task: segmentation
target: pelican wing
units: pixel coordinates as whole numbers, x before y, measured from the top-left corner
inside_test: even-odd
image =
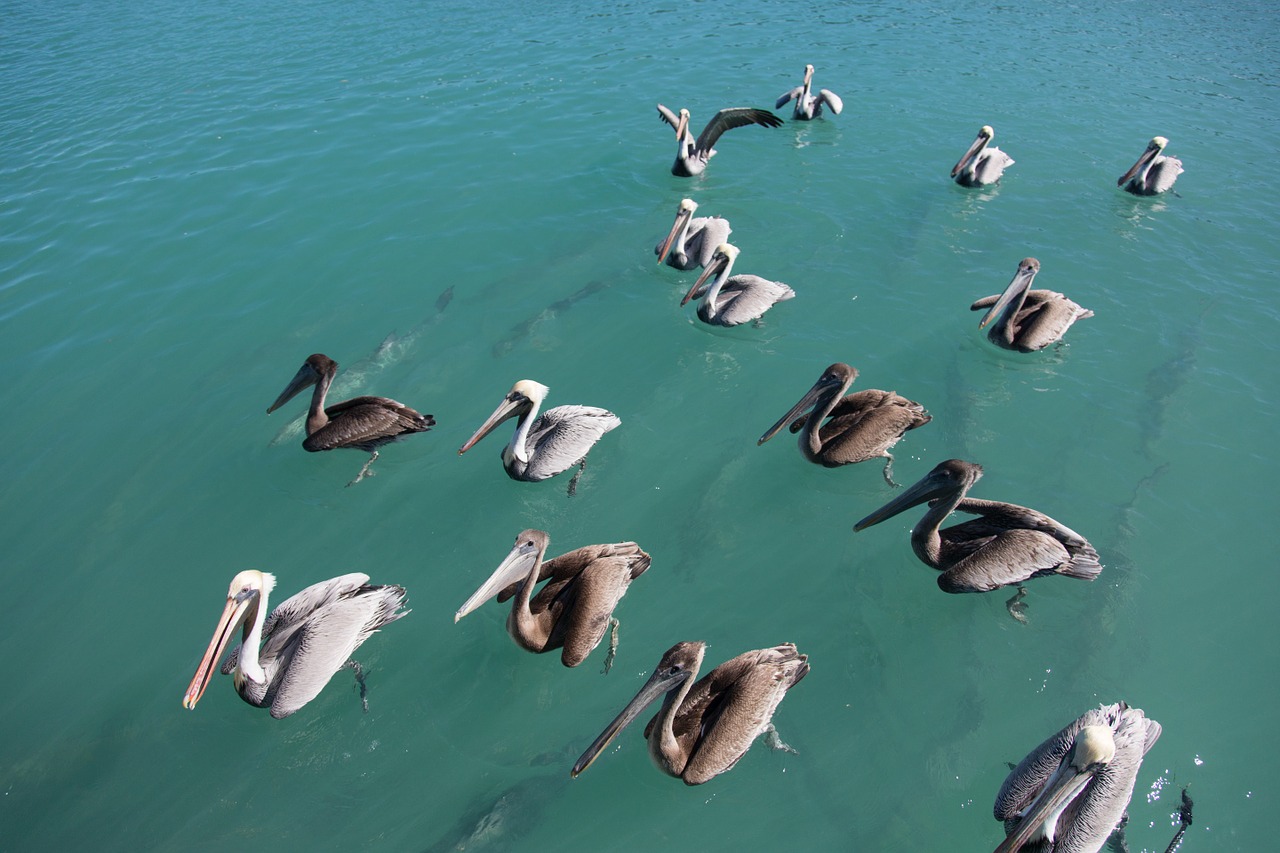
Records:
[[[1026,529],[1013,529],[992,537],[962,559],[953,562],[938,578],[938,587],[949,593],[984,592],[1024,581],[1037,576],[1058,572],[1067,573],[1062,567],[1072,565],[1071,556],[1064,546],[1052,537],[1040,532]]]
[[[975,182],[980,185],[993,183],[999,180],[1004,170],[1015,163],[1011,156],[995,147],[987,147],[979,156],[974,168]]]
[[[424,415],[397,401],[382,397],[362,396],[338,403],[325,409],[330,422],[307,437],[302,446],[309,451],[321,451],[344,447],[360,447],[373,443],[382,443],[399,435],[427,430],[436,423],[431,415]]]
[[[1174,184],[1177,178],[1184,170],[1180,160],[1173,157],[1164,156],[1156,158],[1146,177],[1145,184],[1148,191],[1152,194],[1158,194],[1169,190]]]
[[[406,590],[399,586],[362,584],[358,588],[345,590],[333,600],[316,610],[298,626],[281,652],[278,666],[284,670],[270,705],[271,717],[282,718],[293,713],[317,696],[335,673],[347,663],[353,653],[375,630],[409,613],[401,608]]]
[[[728,326],[737,325],[757,319],[771,307],[778,302],[794,298],[795,292],[789,285],[764,279],[754,275],[737,275],[730,278],[722,288],[716,298],[716,323]]]
[[[545,479],[560,473],[579,462],[603,435],[620,425],[621,421],[615,414],[601,408],[577,405],[553,407],[540,415],[531,427],[527,441],[530,459],[523,479],[534,481]]]
[[[659,103],[657,106],[657,110],[661,119],[674,129],[678,128],[679,118],[670,109]]]
[[[641,551],[637,559],[626,556],[612,556],[595,559],[582,570],[573,584],[572,617],[562,624],[563,640],[562,663],[569,667],[577,666],[598,646],[604,636],[613,611],[626,592],[631,581],[646,570],[650,563],[648,555]]]
[[[839,96],[827,89],[823,89],[819,91],[819,101],[824,102],[833,114],[840,114],[843,108],[843,102]]]
[[[1087,539],[1049,516],[1029,508],[1009,503],[969,498],[965,497],[956,507],[957,511],[980,516],[980,518],[950,527],[946,531],[970,531],[974,536],[993,535],[1006,530],[1021,529],[1035,530],[1050,536],[1069,548],[1092,549]]]
[[[678,712],[674,727],[678,739],[684,734],[697,737],[681,776],[687,785],[700,784],[733,767],[745,753],[757,736],[767,728],[777,707],[789,689],[808,673],[807,657],[798,653],[794,645],[788,643],[773,648],[746,652],[718,666],[693,686]]]
[[[779,109],[792,100],[800,97],[803,92],[803,86],[798,86],[779,96],[775,104],[775,109]]]
[[[694,218],[690,226],[691,236],[686,245],[687,255],[700,267],[705,268],[719,246],[727,241],[731,231],[729,221],[721,217]]]
[[[905,432],[928,423],[932,419],[922,406],[893,393],[870,389],[857,393],[865,396],[862,405],[857,407],[849,406],[847,413],[829,418],[819,430],[819,439],[823,446],[823,456],[844,463],[862,461],[882,455],[900,439]],[[846,399],[856,395],[849,395],[837,405],[838,410]]]
[[[727,108],[719,111],[707,124],[697,138],[696,146],[698,150],[705,152],[710,151],[723,133],[730,129],[753,124],[769,127],[779,127],[785,122],[768,111],[754,108]]]
[[[1033,350],[1042,349],[1061,339],[1070,326],[1078,320],[1094,316],[1093,312],[1080,306],[1062,294],[1050,291],[1034,291],[1033,293],[1046,293],[1051,296],[1031,306],[1030,299],[1015,319],[1015,342],[1021,346]]]

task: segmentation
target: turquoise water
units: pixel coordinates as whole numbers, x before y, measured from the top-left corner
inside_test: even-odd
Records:
[[[5,532],[0,847],[9,850],[437,849],[498,850],[806,849],[987,850],[1002,837],[989,811],[1007,764],[1090,706],[1125,699],[1164,724],[1129,807],[1131,849],[1164,851],[1182,785],[1197,803],[1185,850],[1266,850],[1276,801],[1277,607],[1265,521],[1276,510],[1277,319],[1280,20],[1272,4],[809,5],[748,0],[731,4],[300,4],[5,4],[0,39],[0,364],[6,376]],[[1003,594],[946,597],[907,546],[915,511],[855,536],[851,524],[891,496],[875,463],[830,471],[805,463],[785,434],[758,448],[754,441],[835,360],[859,367],[859,388],[888,387],[925,404],[935,419],[897,445],[897,480],[911,483],[945,457],[974,459],[987,469],[973,495],[1037,507],[1090,537],[1107,568],[1093,585],[1052,579],[1030,585],[1028,626],[1007,617]],[[413,613],[361,647],[370,687],[366,716],[345,672],[301,712],[281,722],[243,703],[220,677],[193,713],[179,705],[237,570],[274,571],[282,596],[348,570],[407,586]],[[706,640],[709,666],[745,650],[794,640],[814,667],[775,717],[795,756],[754,748],[732,772],[693,790],[653,770],[635,730],[576,781],[567,769],[676,640]],[[499,562],[522,527],[548,529],[552,551],[634,538],[654,557],[619,608],[621,645],[613,673],[599,675],[600,650],[576,671],[513,646],[494,603],[454,625],[451,614]],[[360,453],[306,454],[283,430],[305,403],[263,413],[306,356],[319,350],[361,376],[349,392],[388,395],[436,416],[437,428],[384,450],[372,479],[346,490]],[[653,263],[652,251],[683,195],[732,220],[741,270],[788,282],[798,294],[755,327],[711,331],[677,305],[691,277]],[[563,481],[510,482],[496,459],[507,429],[459,459],[455,452],[519,377],[550,385],[549,403],[604,405],[624,420],[595,450],[575,499]],[[847,107],[838,118],[732,131],[702,178],[671,177],[672,141],[653,104],[690,108],[696,127],[725,105],[770,106],[810,61]],[[1026,357],[989,346],[967,304],[1002,288],[1024,255],[1043,262],[1038,282],[1096,311],[1059,348]],[[1158,133],[1187,167],[1173,195],[1141,200],[1116,190],[1115,179]],[[995,189],[963,191],[946,173],[984,122],[1017,162]]]

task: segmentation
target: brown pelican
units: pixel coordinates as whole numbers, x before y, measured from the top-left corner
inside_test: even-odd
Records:
[[[1015,767],[1001,787],[994,805],[994,817],[1004,822],[1007,836],[994,853],[1035,850],[1045,853],[1097,853],[1121,819],[1130,800],[1142,759],[1160,736],[1161,725],[1123,702],[1090,710],[1038,746]]]
[[[317,353],[309,356],[292,380],[266,412],[271,413],[309,386],[315,385],[305,427],[307,437],[303,442],[303,448],[311,453],[339,448],[355,448],[369,452],[371,456],[349,487],[371,473],[369,469],[378,456],[378,448],[408,434],[427,431],[436,423],[433,415],[424,415],[392,399],[373,396],[361,396],[325,407],[325,397],[339,365],[324,354]]]
[[[688,270],[705,266],[709,262],[716,247],[727,240],[731,230],[728,220],[718,217],[692,217],[698,206],[693,200],[686,198],[679,203],[674,223],[667,237],[654,248],[660,264],[665,259],[668,265],[681,270]]]
[[[549,390],[546,386],[531,380],[521,380],[516,382],[495,410],[458,451],[463,454],[501,423],[512,417],[519,417],[514,435],[502,452],[503,465],[509,477],[515,480],[537,482],[559,474],[576,464],[580,468],[569,484],[569,494],[574,493],[589,450],[606,433],[620,425],[620,419],[613,413],[601,408],[577,405],[557,406],[539,415],[538,411]]]
[[[1159,194],[1172,188],[1177,178],[1184,170],[1179,159],[1160,154],[1169,143],[1165,137],[1156,136],[1150,141],[1142,154],[1129,170],[1117,180],[1117,184],[1132,194],[1146,196]]]
[[[978,187],[997,182],[1005,169],[1016,163],[1008,154],[995,147],[986,147],[995,134],[991,126],[983,126],[972,144],[951,171],[951,175],[958,184],[967,187]]]
[[[930,508],[910,532],[913,551],[922,562],[943,572],[938,578],[939,588],[948,593],[985,592],[1043,575],[1058,574],[1091,581],[1102,571],[1096,551],[1086,539],[1048,516],[1031,509],[1013,504],[964,497],[984,471],[979,465],[954,458],[941,463],[903,494],[855,524],[854,531],[861,531],[918,504],[929,502]],[[939,531],[940,523],[956,509],[980,517]]]
[[[716,249],[701,275],[682,299],[681,307],[692,299],[702,297],[696,313],[704,323],[725,326],[733,326],[759,319],[773,304],[793,298],[796,294],[790,286],[754,275],[729,276],[740,250],[729,243],[722,243]],[[715,280],[704,289],[703,284],[713,276]]]
[[[775,109],[781,109],[785,104],[794,99],[793,120],[811,120],[821,115],[824,105],[834,114],[839,114],[843,108],[842,100],[834,93],[825,89],[820,90],[816,97],[811,94],[811,81],[814,71],[814,66],[810,64],[805,66],[802,85],[788,91],[778,98],[775,105]]]
[[[695,140],[689,130],[689,111],[682,108],[678,116],[661,104],[657,104],[657,109],[661,118],[675,130],[678,144],[677,155],[671,169],[673,175],[687,177],[701,174],[705,169],[710,158],[717,153],[713,147],[726,130],[753,124],[774,128],[782,125],[783,121],[766,110],[751,108],[731,108],[720,110],[707,124]]]
[[[691,785],[701,784],[734,767],[758,735],[772,730],[771,717],[787,692],[808,673],[807,655],[799,654],[791,642],[771,648],[746,652],[720,665],[694,684],[705,653],[705,642],[681,642],[667,651],[642,689],[579,758],[570,774],[575,777],[589,767],[603,749],[654,700],[666,693],[661,708],[644,729],[651,757],[660,770]]]
[[[278,719],[292,714],[317,696],[337,671],[351,665],[361,681],[361,668],[350,656],[373,632],[411,612],[402,609],[406,591],[398,585],[369,585],[367,574],[351,573],[312,585],[281,603],[267,615],[267,600],[276,583],[273,575],[249,569],[236,575],[230,584],[225,609],[206,652],[184,696],[183,706],[193,710],[206,688],[222,654],[236,630],[243,624],[242,642],[220,669],[224,674],[233,673],[236,690],[244,701],[258,707],[269,707],[271,716]]]
[[[836,467],[882,457],[887,459],[883,474],[887,482],[892,486],[892,456],[889,451],[907,431],[928,423],[932,418],[921,405],[890,391],[870,389],[843,396],[858,376],[857,369],[843,363],[836,363],[828,367],[809,391],[757,441],[759,446],[767,441],[789,422],[791,433],[800,433],[799,448],[808,461],[828,467]]]
[[[562,663],[568,667],[578,666],[601,641],[607,628],[618,624],[611,614],[632,581],[650,567],[650,556],[633,542],[584,546],[543,563],[550,534],[531,528],[519,533],[512,550],[490,577],[455,613],[455,623],[495,595],[500,603],[514,597],[506,628],[519,647],[538,654],[562,648]],[[612,643],[604,665],[607,673],[616,649]],[[535,585],[546,578],[551,580],[533,597]]]
[[[1002,294],[985,297],[974,302],[969,310],[989,309],[979,324],[981,330],[996,318],[988,333],[988,340],[1002,348],[1024,352],[1035,352],[1059,341],[1075,321],[1095,316],[1093,311],[1082,307],[1062,294],[1051,290],[1030,290],[1031,285],[1040,268],[1039,260],[1025,257],[1019,264],[1015,276]]]

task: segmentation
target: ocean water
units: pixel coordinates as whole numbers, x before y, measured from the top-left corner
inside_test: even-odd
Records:
[[[5,3],[0,38],[0,367],[5,375],[3,691],[0,695],[0,850],[363,850],[987,850],[1003,837],[990,806],[1010,763],[1092,705],[1128,700],[1164,726],[1138,777],[1127,830],[1131,850],[1164,851],[1184,785],[1197,806],[1183,851],[1268,850],[1276,801],[1277,594],[1266,530],[1277,507],[1277,273],[1280,22],[1271,3],[893,4],[723,3],[232,3]],[[945,596],[907,544],[918,509],[855,536],[852,523],[893,496],[875,462],[830,471],[804,462],[786,433],[759,448],[755,440],[835,360],[859,368],[858,388],[890,388],[924,404],[935,418],[896,446],[896,479],[907,484],[951,456],[985,466],[974,496],[1035,506],[1090,538],[1107,568],[1094,584],[1047,578],[1028,585],[1029,625],[1008,617],[1004,594]],[[275,572],[276,599],[348,570],[407,587],[413,612],[362,646],[370,710],[363,714],[348,672],[283,722],[245,704],[221,676],[191,713],[179,704],[238,570]],[[682,639],[708,642],[707,667],[746,650],[794,640],[813,666],[774,717],[795,755],[753,748],[731,772],[693,789],[654,770],[637,726],[576,781],[568,767],[646,678],[664,649]],[[551,552],[634,538],[654,559],[618,608],[622,640],[613,672],[600,675],[601,649],[577,670],[515,647],[493,602],[455,625],[451,616],[529,526],[551,532]],[[306,402],[263,413],[309,353],[327,352],[355,378],[346,393],[389,395],[436,417],[436,428],[383,450],[373,478],[344,489],[363,461],[359,452],[304,453],[289,426]],[[497,459],[507,427],[460,458],[456,451],[518,378],[550,385],[548,404],[603,405],[624,421],[594,449],[575,498],[563,477],[534,485],[508,480]],[[678,303],[693,276],[655,265],[652,252],[684,195],[732,221],[739,270],[789,282],[798,294],[755,326],[710,330]],[[729,132],[703,177],[672,177],[673,140],[653,104],[690,108],[696,128],[722,106],[766,106],[799,81],[805,62],[846,104],[838,118]],[[1024,255],[1042,261],[1038,282],[1094,310],[1058,348],[1024,356],[991,347],[968,303],[1002,289]],[[1157,133],[1187,168],[1171,195],[1134,199],[1114,182]],[[982,123],[1017,161],[995,188],[963,190],[946,175]]]

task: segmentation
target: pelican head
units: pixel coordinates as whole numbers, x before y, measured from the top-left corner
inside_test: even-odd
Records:
[[[1105,725],[1090,725],[1082,728],[1076,735],[1072,747],[1038,795],[1027,808],[1015,831],[998,847],[995,853],[1014,853],[1030,840],[1043,838],[1051,842],[1055,839],[1058,820],[1064,811],[1096,774],[1109,765],[1115,755],[1116,745],[1112,729]]]
[[[676,130],[677,140],[682,140],[688,133],[688,127],[690,119],[690,114],[688,108],[681,108],[678,115],[678,122]]]
[[[677,237],[691,220],[698,207],[697,203],[687,197],[679,203],[674,223],[669,233],[657,250],[658,262],[660,265],[665,259]]]
[[[1031,256],[1020,261],[1015,275],[1005,290],[980,321],[979,329],[984,328],[992,319],[996,317],[1008,306],[1029,290],[1036,274],[1040,271],[1040,262]]]
[[[995,135],[992,126],[984,125],[980,129],[974,141],[956,164],[951,171],[951,177],[955,177],[959,173],[973,160],[978,156]]]
[[[856,380],[858,373],[857,369],[843,363],[835,363],[828,367],[817,381],[793,407],[759,438],[757,444],[762,445],[780,431],[782,427],[813,407],[828,394],[841,392]],[[791,432],[798,432],[805,424],[804,418],[792,423]]]
[[[308,357],[291,381],[267,410],[268,415],[287,402],[303,390],[315,384],[327,375],[332,376],[338,369],[337,363],[322,353],[316,353]]]
[[[952,459],[940,463],[919,481],[907,489],[898,497],[856,523],[854,527],[855,533],[877,524],[914,506],[960,491],[967,491],[983,475],[983,468],[978,464],[956,459]]]
[[[464,453],[500,424],[511,417],[522,416],[540,406],[549,391],[548,387],[532,380],[518,380],[491,415],[459,450],[459,455]]]
[[[716,249],[706,267],[682,300],[681,307],[693,299],[701,297],[705,291],[702,286],[706,281],[717,275],[727,276],[741,250],[729,243],[722,243]]]
[[[1168,144],[1168,139],[1161,136],[1155,136],[1150,141],[1135,163],[1117,181],[1117,186],[1124,186],[1126,182],[1143,172],[1165,148]]]
[[[571,776],[575,777],[587,769],[620,732],[646,709],[658,697],[682,687],[699,671],[707,645],[701,642],[680,642],[665,652],[652,674],[636,695],[585,751],[572,768]]]
[[[257,618],[260,604],[275,587],[275,579],[273,575],[255,570],[247,570],[239,573],[231,581],[224,610],[207,650],[183,698],[183,706],[188,709],[194,709],[208,685],[226,647],[229,643],[236,629],[244,624],[246,637],[250,626]]]
[[[544,531],[533,529],[526,529],[517,536],[514,547],[489,578],[455,613],[455,623],[508,586],[524,579],[529,576],[535,564],[544,554],[549,543],[549,534]]]
[[[813,64],[807,64],[804,71],[803,84],[806,88],[808,88],[815,70]]]

